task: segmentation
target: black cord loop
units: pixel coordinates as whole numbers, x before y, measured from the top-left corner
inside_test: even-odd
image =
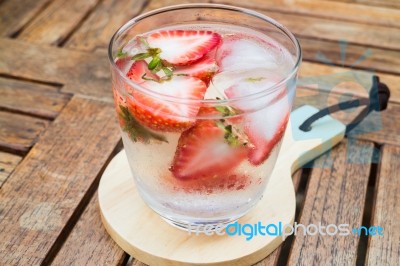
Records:
[[[379,112],[384,110],[387,108],[390,95],[390,91],[387,85],[380,82],[379,77],[374,75],[372,87],[369,93],[369,98],[361,98],[347,101],[336,104],[325,108],[310,117],[300,125],[299,129],[305,132],[309,132],[312,128],[311,125],[317,120],[327,115],[340,111],[344,110],[358,107],[362,106],[366,106],[346,127],[346,134],[348,133],[360,124],[369,114],[372,110]]]

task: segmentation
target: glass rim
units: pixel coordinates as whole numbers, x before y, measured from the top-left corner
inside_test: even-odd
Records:
[[[222,4],[202,3],[195,4],[183,4],[173,5],[152,10],[137,16],[131,19],[119,28],[113,35],[109,43],[108,50],[108,58],[113,69],[117,71],[118,75],[121,76],[126,83],[135,89],[148,96],[165,101],[176,103],[192,103],[214,105],[219,105],[222,103],[228,103],[247,100],[254,100],[274,92],[289,80],[296,74],[300,65],[302,57],[302,53],[299,41],[287,28],[275,20],[261,13],[245,8]],[[289,38],[295,46],[296,52],[296,58],[295,63],[288,74],[284,78],[263,90],[262,91],[228,99],[188,99],[176,97],[152,91],[129,79],[117,66],[114,60],[112,52],[113,46],[117,37],[118,37],[134,25],[144,19],[161,13],[183,9],[193,9],[196,8],[209,8],[226,10],[238,12],[263,20],[277,28]]]

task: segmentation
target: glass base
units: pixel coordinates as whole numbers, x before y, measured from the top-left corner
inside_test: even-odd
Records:
[[[176,221],[162,216],[160,217],[169,224],[179,229],[187,232],[191,234],[195,234],[211,232],[215,232],[225,230],[226,227],[230,224],[236,222],[239,218],[243,216],[243,215],[240,216],[233,219],[216,221],[205,222],[197,223],[188,223],[180,221]]]

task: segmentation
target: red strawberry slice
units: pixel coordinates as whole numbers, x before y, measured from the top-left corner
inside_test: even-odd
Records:
[[[202,80],[208,85],[213,76],[218,70],[218,66],[214,58],[204,57],[206,58],[202,59],[194,64],[187,66],[181,67],[177,67],[173,73],[178,75],[181,74],[188,75],[194,77],[196,77]]]
[[[179,103],[179,101],[164,100],[156,97],[149,96],[135,89],[127,99],[127,105],[129,110],[136,119],[146,126],[152,129],[157,130],[173,132],[185,130],[193,124],[200,108],[200,103]],[[207,88],[203,81],[196,78],[184,76],[175,76],[170,80],[161,82],[149,81],[140,84],[150,91],[162,94],[168,96],[172,96],[179,99],[185,99],[203,100]]]
[[[114,101],[115,107],[117,112],[118,120],[122,128],[124,126],[124,122],[123,120],[120,116],[121,108],[119,107],[124,106],[126,106],[126,102],[125,99],[118,90],[118,88],[117,87],[113,87],[113,91]]]
[[[177,148],[171,169],[174,176],[179,179],[188,180],[206,178],[213,179],[229,175],[235,167],[239,165],[247,156],[247,149],[244,145],[234,146],[227,143],[224,137],[226,131],[217,125],[215,120],[198,120],[194,126],[182,133],[178,143]],[[215,109],[207,108],[202,108],[199,114],[204,115],[204,113],[215,112]]]
[[[247,114],[244,117],[244,130],[252,146],[249,151],[248,156],[249,162],[254,165],[259,165],[269,158],[272,151],[282,138],[285,131],[290,111],[290,105],[286,91],[286,87],[271,93],[269,95],[250,101],[242,102],[244,103],[238,102],[236,108],[243,110],[249,110],[254,109],[258,111]],[[263,90],[261,84],[265,84],[265,82],[261,81],[256,83],[252,82],[243,82],[231,87],[224,91],[229,98],[241,97],[249,93],[249,91],[257,92],[257,90]]]
[[[155,48],[161,48],[160,58],[172,64],[175,65],[185,65],[190,64],[200,59],[219,44],[221,40],[221,36],[215,32],[203,30],[163,30],[151,34],[148,36],[147,41],[150,47]]]
[[[127,72],[125,71],[127,71],[129,67],[129,63],[132,63],[132,60],[130,58],[126,57],[124,58],[118,58],[115,62],[116,66],[122,71],[125,73]]]
[[[148,69],[148,65],[146,61],[144,60],[140,60],[133,63],[126,75],[129,79],[137,83],[142,83],[149,79],[155,80],[158,81],[159,77]]]
[[[249,162],[254,165],[261,165],[264,161],[268,159],[275,146],[279,143],[282,138],[284,134],[289,116],[287,113],[280,122],[278,126],[275,130],[276,130],[272,137],[266,137],[266,135],[256,129],[252,128],[252,125],[244,129],[250,141],[254,146],[254,147],[250,149],[248,156]],[[269,123],[266,120],[265,123]]]

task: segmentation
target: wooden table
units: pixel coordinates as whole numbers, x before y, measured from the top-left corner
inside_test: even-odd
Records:
[[[111,97],[110,76],[106,53],[107,44],[113,32],[128,19],[142,12],[163,6],[185,2],[205,2],[209,1],[149,0],[34,0],[0,0],[0,252],[0,265],[143,265],[122,251],[110,238],[100,222],[96,191],[99,179],[108,162],[122,147]],[[305,168],[297,172],[293,178],[298,197],[296,221],[303,224],[318,223],[345,223],[355,226],[381,225],[384,229],[384,236],[377,237],[299,236],[289,238],[284,244],[258,265],[347,265],[351,264],[400,265],[400,4],[399,0],[291,0],[247,0],[240,4],[266,14],[286,25],[300,40],[304,55],[296,101],[296,106],[306,103],[322,107],[356,96],[366,97],[374,72],[391,88],[392,93],[388,110],[380,114],[375,113],[361,127],[361,132],[351,135],[337,147],[314,162],[314,168]],[[335,116],[345,122],[350,121],[357,112],[343,112]],[[239,5],[239,1],[227,0],[216,0],[211,2]]]

